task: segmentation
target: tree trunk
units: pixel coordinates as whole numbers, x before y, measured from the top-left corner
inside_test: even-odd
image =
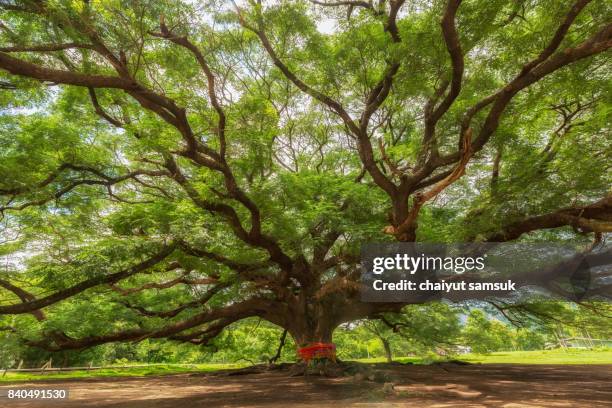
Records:
[[[307,321],[297,318],[289,325],[288,330],[295,341],[298,347],[304,347],[314,343],[331,343],[334,330],[336,326],[332,324],[329,319],[323,318],[318,319],[315,321]]]
[[[334,310],[327,307],[316,306],[312,304],[301,308],[288,319],[286,328],[289,332],[294,340],[298,349],[312,345],[316,343],[331,343],[334,330],[338,325],[334,319]],[[335,377],[341,374],[342,369],[339,364],[336,364],[337,360],[329,355],[315,357],[307,362],[301,360],[294,366],[291,375],[318,375]]]
[[[307,346],[316,343],[332,343],[332,333],[338,325],[337,318],[334,308],[327,304],[309,301],[309,297],[306,293],[302,293],[296,300],[296,302],[290,305],[284,312],[282,317],[283,323],[281,326],[287,330],[294,340],[298,348]]]
[[[392,351],[391,349],[389,340],[384,338],[381,338],[385,352],[386,358],[388,363],[389,363],[393,362],[392,355]]]

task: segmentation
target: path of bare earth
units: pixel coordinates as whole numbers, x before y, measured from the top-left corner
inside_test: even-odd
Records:
[[[0,406],[8,408],[100,408],[111,408],[272,407],[455,407],[612,407],[612,365],[466,365],[444,364],[425,366],[416,366],[393,364],[380,364],[375,367],[379,372],[385,372],[395,387],[392,395],[383,393],[383,384],[367,381],[358,381],[353,377],[329,378],[313,377],[290,377],[287,371],[277,370],[257,374],[235,375],[187,374],[158,377],[84,379],[10,384],[3,384],[0,388],[51,387],[69,388],[71,397],[66,401],[34,402],[0,401]]]

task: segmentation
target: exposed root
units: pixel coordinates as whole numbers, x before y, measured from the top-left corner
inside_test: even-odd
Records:
[[[207,373],[206,376],[235,376],[259,374],[271,371],[277,371],[286,372],[289,377],[309,376],[334,378],[341,377],[352,377],[354,381],[359,382],[364,381],[382,383],[388,382],[392,380],[389,375],[389,364],[367,364],[352,362],[334,362],[330,360],[325,359],[321,360],[311,360],[308,364],[304,362],[273,364],[259,364],[239,369],[231,369],[218,371],[214,373]]]
[[[319,361],[311,361],[308,365],[304,362],[295,363],[289,367],[289,375],[293,377],[302,376],[317,376],[333,378],[342,377],[352,377],[356,381],[368,381],[382,383],[390,381],[390,376],[386,373],[389,371],[381,367],[369,364],[364,364],[353,362],[335,362],[328,360],[321,360]]]

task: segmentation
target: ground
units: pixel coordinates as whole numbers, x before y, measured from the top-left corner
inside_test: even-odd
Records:
[[[385,384],[348,377],[331,379],[318,377],[289,377],[286,371],[278,370],[257,374],[235,375],[237,371],[222,373],[196,373],[149,377],[54,380],[1,385],[0,394],[5,395],[6,388],[27,387],[69,388],[70,400],[50,403],[34,402],[5,402],[0,399],[0,405],[8,408],[71,407],[153,408],[212,407],[287,407],[291,406],[310,407],[489,407],[612,407],[612,365],[549,365],[483,364],[461,365],[450,363],[428,365],[376,364],[374,369],[385,374],[395,386],[391,395],[384,393]]]

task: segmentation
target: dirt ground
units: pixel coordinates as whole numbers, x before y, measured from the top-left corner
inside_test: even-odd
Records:
[[[349,377],[335,378],[307,377],[289,377],[286,371],[270,371],[258,374],[234,375],[187,374],[159,377],[86,379],[20,383],[19,387],[69,388],[69,400],[50,402],[16,402],[0,398],[0,406],[10,408],[68,407],[77,408],[111,407],[116,408],[259,407],[263,406],[278,407],[485,407],[612,407],[612,365],[462,365],[448,364],[427,366],[393,365],[379,364],[376,369],[386,374],[395,387],[391,395],[385,393],[383,384]],[[0,394],[6,395],[6,388],[15,388],[16,384],[2,384]]]

